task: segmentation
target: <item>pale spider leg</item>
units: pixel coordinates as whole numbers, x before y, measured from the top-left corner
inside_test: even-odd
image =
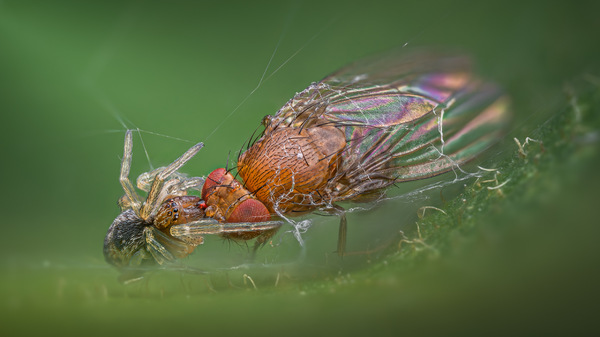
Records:
[[[254,223],[220,223],[213,219],[204,219],[179,225],[175,225],[170,228],[170,233],[173,237],[186,241],[183,239],[190,239],[199,238],[205,235],[221,235],[229,233],[236,233],[248,232],[265,231],[265,232],[278,229],[283,225],[283,221],[270,221]]]
[[[228,233],[233,233],[237,234],[245,232],[262,232],[257,238],[251,255],[251,259],[253,259],[258,249],[265,244],[267,240],[273,236],[279,229],[283,225],[283,221],[270,221],[255,223],[220,223],[213,219],[204,219],[180,225],[175,225],[170,228],[170,232],[173,237],[195,246],[202,244],[204,235],[224,235]]]
[[[177,191],[186,191],[190,189],[194,189],[200,191],[201,191],[203,185],[205,181],[205,179],[201,177],[193,177],[191,178],[185,178],[177,187]]]
[[[152,228],[145,228],[144,231],[146,244],[148,250],[151,254],[158,264],[162,265],[166,262],[170,262],[175,261],[175,257],[155,238]]]
[[[160,167],[149,172],[145,172],[139,175],[136,182],[137,188],[143,191],[148,192],[150,189],[152,183],[157,174],[164,169],[164,167]]]
[[[151,213],[147,214],[148,217],[154,216],[160,205],[162,201],[166,200],[169,196],[184,195],[184,193],[179,192],[178,185],[181,183],[175,179],[171,179],[165,182],[164,182],[156,199],[161,201],[160,203],[156,204],[154,208],[151,208]]]
[[[158,206],[162,201],[160,197],[165,180],[180,168],[195,155],[198,153],[203,146],[203,143],[198,143],[192,147],[181,156],[159,173],[155,177],[149,192],[147,199],[140,212],[140,217],[146,220]]]
[[[139,215],[142,203],[133,185],[129,179],[129,174],[131,165],[133,141],[132,140],[132,134],[131,130],[127,130],[125,137],[124,148],[124,152],[121,164],[120,181],[122,187],[126,195],[129,200],[131,208],[133,209],[135,213]]]
[[[179,196],[183,196],[187,195],[188,190],[194,190],[201,191],[202,186],[204,182],[204,179],[199,177],[192,178],[183,178],[183,182],[177,179],[171,179],[165,182],[162,187],[161,192],[158,196],[157,200],[165,200],[170,197]],[[150,217],[156,215],[154,214],[158,209],[159,205],[158,203],[149,215]]]
[[[192,177],[188,178],[184,175],[176,172],[172,175],[176,180],[181,181],[179,190],[184,191],[191,188],[201,189],[204,182],[204,178],[200,177]],[[150,190],[153,181],[158,173],[165,169],[161,167],[153,171],[140,174],[137,179],[137,187],[141,190],[147,192]]]
[[[151,226],[144,228],[144,232],[146,244],[146,248],[157,262],[162,265],[166,262],[176,262],[178,258],[182,258],[188,255],[192,252],[194,247],[203,242],[197,240],[193,243],[185,242],[172,237],[165,233]]]

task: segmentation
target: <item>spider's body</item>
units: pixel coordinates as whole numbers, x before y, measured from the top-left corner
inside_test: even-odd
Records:
[[[122,212],[111,224],[104,241],[104,255],[106,260],[120,270],[129,273],[148,266],[157,264],[161,265],[189,255],[197,245],[203,243],[203,235],[217,234],[230,239],[247,239],[271,235],[282,223],[275,221],[267,221],[259,224],[247,223],[223,224],[212,218],[205,217],[205,205],[198,196],[187,196],[188,190],[201,190],[205,179],[197,177],[188,178],[176,172],[202,148],[202,143],[197,144],[168,166],[140,175],[137,181],[137,187],[149,194],[143,202],[136,192],[128,177],[131,163],[132,151],[132,134],[128,129],[125,139],[124,154],[121,167],[120,181],[125,193],[119,201]],[[133,273],[136,277],[143,271]]]

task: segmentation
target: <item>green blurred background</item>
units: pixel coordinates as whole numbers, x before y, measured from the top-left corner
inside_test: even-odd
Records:
[[[303,334],[307,332],[400,334],[541,333],[586,330],[597,315],[598,250],[595,246],[597,207],[597,131],[593,125],[584,133],[585,155],[571,157],[562,153],[521,190],[534,195],[521,203],[503,201],[501,211],[449,244],[443,237],[430,242],[445,247],[437,257],[382,260],[338,261],[329,267],[326,244],[316,245],[316,267],[300,268],[311,274],[304,278],[294,274],[294,260],[312,250],[302,251],[289,232],[277,249],[265,247],[265,258],[287,263],[265,271],[252,269],[208,276],[164,272],[140,284],[124,286],[116,282],[117,273],[104,263],[100,248],[107,228],[117,214],[116,200],[123,194],[117,180],[125,128],[140,128],[152,166],[166,165],[195,142],[204,141],[205,149],[182,170],[199,176],[225,164],[255,130],[264,115],[273,113],[298,91],[332,71],[363,56],[404,45],[446,46],[463,50],[476,58],[479,72],[504,86],[514,102],[515,120],[506,141],[492,156],[497,161],[516,153],[511,137],[526,138],[575,99],[599,88],[597,84],[571,90],[568,84],[588,74],[598,76],[600,8],[597,2],[495,1],[475,4],[468,1],[305,1],[283,2],[102,1],[0,1],[0,109],[2,113],[2,235],[0,239],[0,330],[14,335],[47,332],[79,334],[195,332]],[[247,248],[213,241],[213,248],[200,247],[191,264],[234,263],[247,254]],[[354,217],[354,223],[391,223],[404,201]],[[335,247],[336,219],[324,220],[312,234]],[[149,162],[136,136],[132,175],[149,170]],[[260,87],[247,99],[257,86],[276,46],[277,50]],[[415,207],[400,219],[414,226]],[[258,292],[242,274],[256,277]],[[566,130],[557,130],[555,143]],[[587,104],[593,116],[599,110]]]

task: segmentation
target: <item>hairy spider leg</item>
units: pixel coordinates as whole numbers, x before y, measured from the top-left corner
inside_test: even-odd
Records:
[[[133,143],[132,138],[132,134],[131,130],[127,130],[125,137],[124,148],[124,152],[121,164],[120,178],[120,182],[134,212],[139,215],[142,203],[139,196],[136,192],[134,187],[129,179],[129,175],[131,164]]]
[[[161,194],[164,188],[165,180],[173,174],[200,151],[204,144],[200,142],[189,149],[184,154],[169,165],[156,175],[149,191],[147,199],[140,211],[140,216],[142,219],[146,219],[151,216],[153,211],[157,209],[160,204],[162,203]]]

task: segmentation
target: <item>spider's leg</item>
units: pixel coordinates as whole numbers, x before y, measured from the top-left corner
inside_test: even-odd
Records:
[[[153,169],[155,170],[149,172],[145,172],[139,175],[136,182],[137,186],[137,188],[143,191],[147,192],[150,190],[151,186],[152,183],[158,173],[164,169],[164,167],[160,167],[156,169]]]
[[[221,223],[213,219],[204,219],[179,225],[175,225],[170,228],[170,232],[172,236],[186,242],[190,242],[195,239],[201,243],[203,235],[222,235],[220,236],[236,235],[243,237],[243,233],[261,233],[258,235],[250,236],[262,242],[260,238],[263,235],[270,237],[283,225],[283,221],[271,221],[252,223]]]
[[[143,219],[148,219],[156,208],[162,203],[161,196],[166,178],[168,178],[173,174],[195,155],[203,147],[203,143],[198,143],[192,147],[181,156],[168,166],[158,173],[155,177],[149,192],[147,199],[140,212],[140,217]]]
[[[201,191],[203,185],[205,181],[205,178],[201,177],[191,177],[189,178],[185,178],[177,188],[181,191],[186,191],[189,189],[195,189],[199,191]]]
[[[132,134],[131,130],[127,130],[125,138],[124,147],[124,152],[121,164],[120,181],[126,195],[129,200],[131,207],[138,215],[141,208],[142,203],[134,187],[129,179],[129,174],[131,165],[133,141],[132,140]]]
[[[157,233],[160,237],[160,232],[151,227],[144,228],[144,233],[145,237],[147,250],[148,250],[159,265],[163,265],[167,262],[175,262],[175,256],[170,252],[165,247],[159,240],[160,239],[156,237]]]
[[[163,187],[165,197],[168,196],[179,196],[186,195],[189,190],[201,191],[205,180],[203,177],[191,177],[189,178],[181,176],[176,177],[178,178],[172,178],[167,181]],[[171,181],[174,181],[173,185],[167,186]],[[160,200],[164,200],[164,197],[159,197]]]

